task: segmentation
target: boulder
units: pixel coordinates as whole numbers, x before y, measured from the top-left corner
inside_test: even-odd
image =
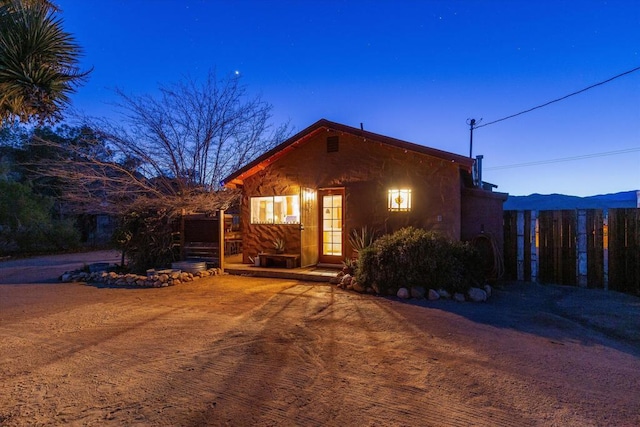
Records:
[[[460,293],[454,293],[453,298],[455,301],[459,302],[463,302],[466,300],[464,294]]]
[[[410,294],[408,289],[403,287],[401,288],[399,288],[396,294],[397,297],[402,299],[406,299],[410,298]]]
[[[340,284],[343,287],[347,287],[351,285],[352,280],[352,276],[350,274],[346,274],[342,276]]]
[[[483,302],[487,300],[487,293],[482,289],[474,287],[473,287],[469,289],[468,294],[470,300],[476,302]]]
[[[352,279],[351,284],[353,290],[360,293],[364,293],[366,290],[367,289],[355,280]]]
[[[487,298],[490,298],[492,294],[492,288],[489,284],[485,284],[483,288],[487,295]]]
[[[447,291],[446,290],[441,288],[440,290],[439,288],[437,292],[441,298],[449,299],[451,298],[451,294]]]
[[[428,294],[428,299],[432,301],[437,300],[440,298],[440,294],[436,291],[432,289],[429,289]]]

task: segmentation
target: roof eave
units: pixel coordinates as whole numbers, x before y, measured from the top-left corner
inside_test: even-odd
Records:
[[[373,140],[403,149],[421,154],[429,155],[456,163],[463,169],[470,172],[474,162],[473,159],[456,154],[420,145],[341,124],[329,121],[325,119],[320,120],[274,147],[243,167],[234,172],[222,180],[221,185],[231,188],[242,186],[245,179],[264,169],[275,160],[279,158],[309,138],[321,129],[340,131]]]

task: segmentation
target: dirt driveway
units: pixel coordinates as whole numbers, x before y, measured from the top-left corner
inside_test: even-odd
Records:
[[[142,289],[111,288],[82,284],[0,284],[0,425],[281,426],[542,426],[640,425],[640,341],[633,331],[624,336],[615,334],[612,324],[628,321],[624,316],[605,321],[582,308],[574,290],[533,285],[511,285],[499,290],[487,304],[456,303],[451,301],[410,303],[347,292],[328,285],[221,275],[174,287]],[[637,315],[632,322],[637,330],[640,299],[612,293],[606,305]]]

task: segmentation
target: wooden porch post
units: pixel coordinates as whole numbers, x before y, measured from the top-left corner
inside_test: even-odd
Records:
[[[218,243],[219,247],[218,251],[220,272],[224,274],[225,238],[225,211],[221,208],[218,212],[219,226],[219,233],[218,231],[219,236]]]

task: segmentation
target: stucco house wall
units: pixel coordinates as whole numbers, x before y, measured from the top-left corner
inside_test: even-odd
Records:
[[[439,151],[325,121],[320,121],[262,158],[229,177],[228,184],[242,189],[241,216],[243,224],[243,261],[247,262],[258,253],[270,249],[275,238],[285,238],[288,253],[301,253],[303,266],[318,263],[319,231],[318,191],[325,189],[344,189],[343,229],[344,253],[347,258],[351,253],[347,238],[350,231],[365,226],[380,233],[390,233],[406,226],[413,226],[439,232],[454,240],[464,239],[480,221],[493,231],[494,225],[484,216],[473,211],[477,208],[484,211],[487,216],[497,215],[498,221],[502,220],[501,204],[487,201],[473,193],[464,193],[461,174],[470,172],[472,161],[457,155]],[[301,224],[251,224],[251,196],[301,195]],[[412,192],[412,206],[409,212],[393,212],[388,209],[388,190],[408,187]],[[463,203],[464,194],[480,201]],[[334,150],[337,137],[337,151],[328,150],[328,141],[332,140]]]

